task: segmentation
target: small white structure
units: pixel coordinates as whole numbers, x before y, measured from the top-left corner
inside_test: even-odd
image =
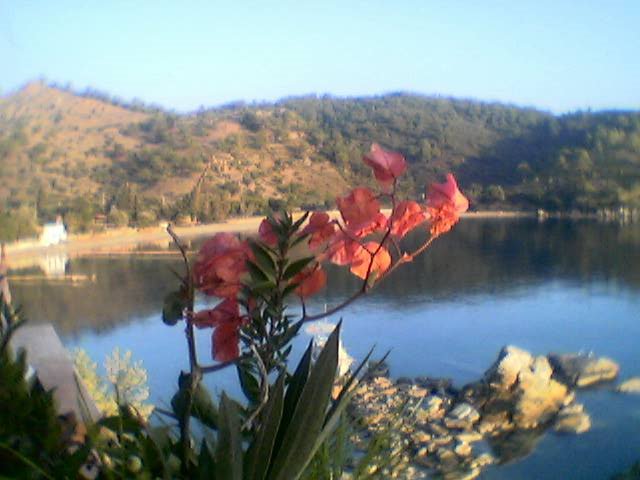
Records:
[[[61,243],[67,240],[67,232],[61,218],[62,217],[58,217],[54,223],[48,223],[43,225],[43,229],[40,238],[40,243],[45,246],[56,245]]]

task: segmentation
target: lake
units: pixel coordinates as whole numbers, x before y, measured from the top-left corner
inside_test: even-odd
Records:
[[[451,377],[457,386],[479,378],[507,343],[541,354],[552,352],[590,352],[615,359],[621,365],[621,379],[640,375],[640,225],[605,224],[589,221],[517,219],[463,219],[453,232],[437,240],[427,253],[393,274],[370,295],[342,311],[344,344],[350,355],[360,359],[373,344],[380,355],[390,349],[389,365],[393,377],[426,375]],[[161,299],[177,285],[171,268],[180,269],[178,256],[159,254],[97,255],[68,260],[63,256],[41,259],[41,269],[53,275],[48,279],[37,279],[34,269],[14,273],[31,274],[31,280],[14,281],[12,288],[16,303],[22,304],[27,318],[34,322],[52,322],[68,348],[82,347],[99,363],[116,347],[132,350],[148,371],[153,402],[166,406],[175,387],[178,372],[188,364],[182,328],[165,326],[160,319]],[[482,479],[512,479],[607,478],[640,458],[640,396],[617,394],[609,386],[578,391],[577,398],[592,417],[592,430],[578,436],[561,436],[549,432],[538,438],[536,451],[518,461],[484,471]],[[319,311],[338,303],[357,287],[357,280],[344,271],[332,267],[328,289],[314,298],[311,308]],[[228,371],[207,380],[212,390],[237,392],[234,373]],[[54,276],[62,272],[87,277],[88,281],[73,285]],[[210,343],[205,332],[199,332],[198,347],[206,359]],[[298,352],[308,339],[304,334],[297,346]]]

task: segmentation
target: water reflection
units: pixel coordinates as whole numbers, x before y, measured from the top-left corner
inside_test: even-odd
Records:
[[[640,227],[636,225],[621,226],[589,222],[518,220],[464,219],[452,233],[436,241],[431,250],[407,265],[378,287],[375,294],[376,300],[404,306],[426,302],[460,299],[479,294],[499,297],[527,290],[543,283],[558,280],[578,284],[595,281],[634,291],[640,287]],[[16,283],[12,286],[16,301],[24,305],[27,316],[35,322],[51,321],[61,333],[70,334],[86,329],[103,331],[136,318],[148,316],[158,312],[164,295],[175,287],[177,281],[171,269],[180,270],[180,259],[167,250],[168,242],[157,245],[134,248],[138,255],[102,255],[68,260],[65,254],[38,259],[40,269],[47,275],[85,276],[95,281],[79,284],[49,281],[45,278],[28,284]],[[329,267],[330,282],[327,290],[316,298],[316,305],[336,303],[358,287],[358,280],[343,269]],[[421,238],[417,235],[407,240],[408,247],[418,244]]]

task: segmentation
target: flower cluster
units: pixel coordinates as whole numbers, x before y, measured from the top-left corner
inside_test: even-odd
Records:
[[[306,242],[305,258],[311,258],[292,278],[284,277],[293,287],[285,292],[295,292],[302,300],[322,290],[328,280],[321,264],[328,262],[349,268],[350,272],[363,280],[362,293],[390,272],[396,264],[409,261],[435,238],[451,229],[468,208],[469,202],[460,191],[452,174],[448,174],[444,183],[431,185],[427,193],[425,206],[413,200],[396,201],[396,183],[407,168],[406,159],[399,153],[386,150],[374,143],[369,153],[363,157],[363,162],[371,168],[380,187],[378,192],[362,187],[355,188],[346,195],[337,199],[339,218],[333,218],[326,212],[315,212],[309,216],[306,225],[295,232],[295,244]],[[215,308],[196,313],[192,319],[195,326],[213,328],[212,346],[214,359],[221,361],[231,361],[239,355],[240,330],[252,316],[245,301],[246,315],[241,315],[238,297],[244,282],[249,276],[248,265],[252,265],[255,259],[248,243],[229,233],[219,233],[202,246],[193,270],[195,286],[207,295],[213,295],[223,299]],[[266,251],[276,252],[281,241],[277,219],[266,217],[259,226],[258,236]],[[413,253],[403,252],[398,241],[417,227],[428,222],[430,235],[429,241]],[[382,203],[390,204],[391,210],[389,216],[382,212]]]

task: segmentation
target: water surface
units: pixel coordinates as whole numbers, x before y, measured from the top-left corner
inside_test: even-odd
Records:
[[[495,358],[502,345],[513,344],[537,354],[583,351],[609,356],[621,364],[621,378],[640,375],[640,354],[636,345],[640,336],[640,226],[550,220],[542,223],[528,219],[464,219],[450,235],[437,240],[429,252],[397,272],[370,295],[344,310],[344,343],[351,356],[362,357],[374,343],[379,354],[392,350],[389,360],[392,376],[449,376],[458,386],[478,378]],[[164,295],[177,286],[172,270],[181,268],[178,257],[167,255],[90,256],[63,262],[65,273],[84,276],[90,280],[76,285],[52,279],[13,282],[13,293],[33,322],[53,322],[68,347],[83,347],[99,362],[115,347],[132,350],[148,369],[153,401],[165,405],[174,389],[178,371],[186,366],[186,350],[181,328],[162,325],[159,313]],[[592,416],[592,430],[580,436],[544,435],[534,441],[538,447],[524,459],[486,471],[483,478],[527,479],[606,478],[640,458],[640,397],[620,395],[603,388],[578,392],[578,399]],[[357,279],[334,267],[330,272],[329,288],[315,298],[311,307],[317,310],[338,303],[358,287]],[[237,393],[234,373],[226,372],[208,380],[213,390],[227,389]],[[198,349],[207,358],[210,345],[206,332],[199,332]]]

